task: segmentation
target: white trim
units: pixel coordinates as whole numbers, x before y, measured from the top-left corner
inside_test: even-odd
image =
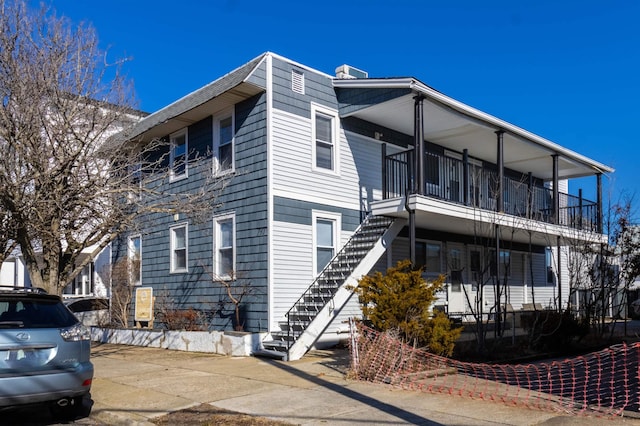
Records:
[[[333,224],[333,246],[334,252],[332,257],[335,256],[340,249],[342,244],[340,237],[341,233],[341,223],[342,215],[338,213],[318,210],[312,210],[312,245],[313,249],[312,266],[312,273],[314,277],[318,275],[317,254],[318,243],[317,242],[317,221],[322,220],[331,221]]]
[[[178,224],[172,225],[170,228],[170,273],[173,274],[180,273],[184,273],[188,272],[189,268],[189,246],[188,242],[189,238],[188,224],[187,222],[183,222]],[[175,259],[174,254],[175,248],[174,244],[175,244],[174,230],[180,228],[185,228],[185,268],[175,268]]]
[[[337,111],[312,102],[311,103],[311,140],[312,160],[311,169],[315,172],[325,173],[340,176],[340,151],[339,147],[341,142],[340,135],[339,116]],[[331,155],[332,167],[331,169],[316,166],[317,139],[316,136],[316,115],[323,115],[331,119],[331,137],[332,151]]]
[[[235,134],[235,119],[234,108],[230,107],[213,117],[213,135],[212,148],[213,154],[212,158],[213,164],[213,174],[217,176],[223,175],[229,173],[233,173],[235,170],[235,149],[236,145]],[[229,118],[231,118],[231,129],[232,133],[231,138],[231,164],[229,168],[225,169],[221,168],[219,156],[220,140],[221,140],[220,133],[220,122]]]
[[[232,277],[228,274],[221,273],[219,269],[219,241],[221,240],[219,223],[231,220],[232,226],[232,264],[231,271],[236,272],[236,256],[237,252],[236,237],[236,229],[235,212],[228,212],[226,213],[214,216],[212,221],[213,229],[213,239],[212,243],[213,251],[213,272],[217,278],[225,279],[229,279]]]
[[[267,310],[267,328],[270,332],[272,323],[274,316],[274,272],[275,268],[273,251],[274,243],[273,241],[274,237],[274,217],[273,164],[273,150],[271,149],[273,141],[273,96],[272,55],[267,53],[266,58],[266,128],[267,172],[267,230],[268,240],[267,257],[268,261],[267,294],[267,299],[268,303]]]
[[[170,175],[170,182],[186,179],[188,176],[188,163],[189,155],[188,132],[188,127],[187,127],[175,132],[170,135],[170,159],[169,163]],[[181,136],[184,136],[185,142],[185,150],[184,157],[185,155],[184,173],[179,175],[174,175],[174,163],[175,159],[174,150],[174,139]]]

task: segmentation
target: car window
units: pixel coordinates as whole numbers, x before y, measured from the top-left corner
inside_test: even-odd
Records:
[[[0,297],[0,328],[45,328],[68,327],[78,322],[76,318],[67,310],[61,302],[55,299],[31,297],[25,300],[8,297],[4,299]]]

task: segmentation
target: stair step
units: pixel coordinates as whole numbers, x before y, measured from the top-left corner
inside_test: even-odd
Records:
[[[283,361],[287,361],[288,360],[288,356],[287,352],[265,349],[258,349],[251,354],[255,357],[261,357],[274,359],[278,359]]]

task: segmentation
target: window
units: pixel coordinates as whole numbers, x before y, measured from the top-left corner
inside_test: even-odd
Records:
[[[497,272],[499,273],[498,278],[500,279],[510,277],[510,251],[500,250],[499,261],[499,270],[497,271],[496,267],[495,250],[491,250],[490,252],[491,260],[490,258],[491,266],[491,275],[495,277]]]
[[[304,75],[302,71],[296,70],[292,70],[291,77],[292,91],[299,94],[305,94],[305,84]]]
[[[340,216],[329,213],[318,213],[314,212],[314,237],[315,257],[314,255],[315,272],[320,273],[326,267],[337,252],[337,245]]]
[[[461,291],[462,275],[462,270],[461,249],[454,248],[449,250],[449,258],[448,260],[450,273],[451,289],[453,291]]]
[[[187,224],[173,227],[170,229],[171,241],[171,272],[187,272],[187,267],[188,250],[187,241]]]
[[[171,136],[170,141],[170,156],[171,178],[173,180],[187,177],[187,153],[188,149],[187,134],[185,130]]]
[[[312,106],[312,129],[314,145],[313,158],[313,169],[337,172],[337,166],[336,162],[337,156],[337,143],[336,145],[337,135],[336,127],[337,119],[335,113],[325,109],[316,106]]]
[[[131,183],[130,191],[128,195],[128,200],[132,202],[140,198],[142,190],[142,177],[143,179],[142,170],[142,166],[141,162],[137,162],[129,165],[129,176]]]
[[[478,284],[481,284],[482,276],[481,258],[481,254],[479,250],[472,249],[469,253],[469,268],[471,272],[472,290],[476,292]]]
[[[142,268],[141,259],[141,236],[134,236],[129,238],[129,247],[128,251],[129,263],[129,267],[130,281],[131,285],[137,286],[141,285],[141,266]]]
[[[215,120],[214,139],[214,171],[219,172],[230,171],[234,169],[233,145],[234,137],[234,121],[233,116],[230,112],[225,115],[223,114],[222,118]]]
[[[416,245],[416,262],[418,266],[423,266],[426,273],[441,273],[441,246],[439,243],[417,242]]]
[[[553,284],[554,280],[553,263],[553,253],[551,249],[547,248],[546,247],[545,252],[546,282],[549,284]]]
[[[218,277],[231,277],[235,271],[234,248],[235,244],[234,221],[233,215],[226,215],[220,217],[214,218],[214,265],[215,271]]]

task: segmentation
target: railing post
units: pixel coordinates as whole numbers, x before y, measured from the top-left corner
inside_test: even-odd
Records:
[[[553,163],[553,203],[552,207],[553,211],[553,216],[552,214],[554,224],[559,224],[559,190],[558,185],[559,187],[558,166],[558,154],[552,155]]]
[[[463,152],[463,202],[467,207],[470,203],[470,181],[469,160],[468,149],[464,149]]]
[[[579,196],[578,205],[578,222],[577,229],[582,229],[583,217],[583,197],[582,190],[581,187],[578,191],[578,198]]]
[[[527,205],[526,218],[531,219],[533,215],[533,177],[532,172],[528,172],[527,195],[527,202],[526,200]]]
[[[498,176],[496,200],[496,207],[495,211],[500,212],[504,211],[503,193],[504,189],[504,139],[503,141],[504,132],[503,130],[499,130],[495,132],[497,136],[497,158]]]
[[[414,187],[412,192],[417,194],[424,195],[425,191],[425,184],[426,180],[425,175],[424,159],[425,151],[424,135],[423,112],[423,105],[424,95],[418,95],[414,97],[415,104],[414,107],[414,130],[415,172]]]
[[[387,160],[387,156],[386,143],[382,143],[381,146],[382,168],[382,185],[383,199],[389,199],[388,186],[388,177]]]
[[[597,217],[596,220],[597,232],[601,234],[603,233],[603,210],[602,187],[602,174],[598,173],[596,176],[597,182],[597,205],[596,209],[597,209],[596,213]]]

